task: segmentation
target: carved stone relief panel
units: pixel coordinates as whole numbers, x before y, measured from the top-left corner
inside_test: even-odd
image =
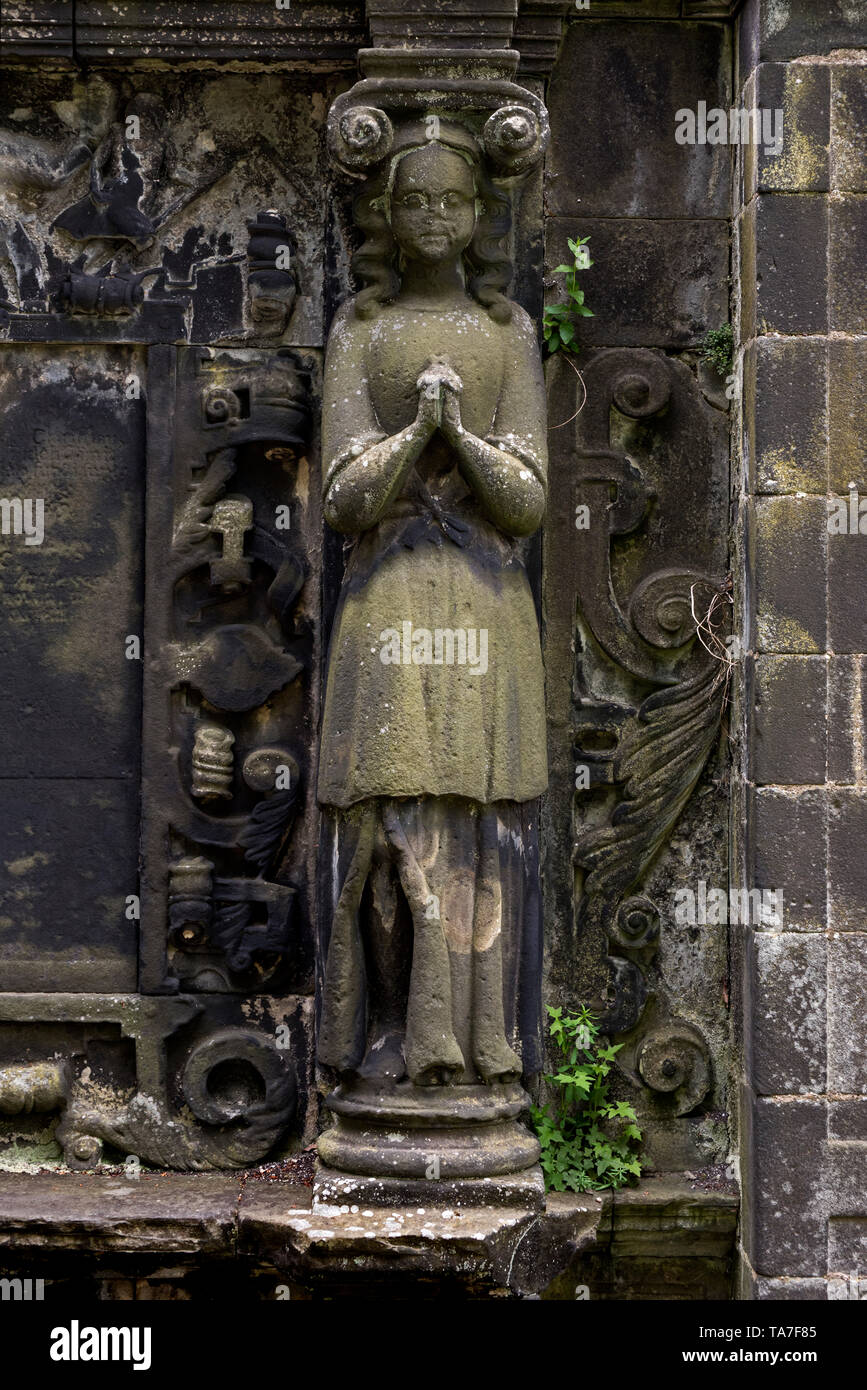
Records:
[[[312,357],[294,352],[153,349],[151,355],[148,504],[147,515],[149,584],[145,631],[146,651],[142,943],[142,986],[147,990],[253,991],[309,987],[312,979],[312,908],[303,838],[309,834],[310,748],[317,710],[319,509],[310,475]]]
[[[10,837],[0,874],[0,1146],[26,1160],[61,1156],[75,1168],[127,1158],[179,1169],[239,1167],[307,1145],[316,1134],[318,1105],[313,1078],[313,938],[318,811],[313,793],[319,696],[322,525],[316,447],[327,202],[322,141],[327,81],[151,73],[140,80],[113,70],[80,80],[67,73],[11,73],[0,121],[0,140],[9,173],[0,200],[0,248],[4,493],[44,507],[44,537],[3,536],[3,630],[5,823]]]
[[[231,997],[114,995],[0,995],[0,1138],[17,1167],[61,1158],[70,1168],[89,1169],[98,1163],[121,1164],[135,1177],[137,1164],[193,1171],[240,1168],[298,1147],[315,1135],[317,1107],[307,1059],[311,1051],[312,1009],[305,998],[239,1000]]]
[[[0,1137],[85,1167],[104,1155],[195,1169],[241,1166],[310,1143],[320,1126],[318,1084],[332,1115],[319,1155],[344,1171],[423,1178],[434,1155],[448,1177],[523,1171],[536,1160],[524,1084],[542,1068],[540,859],[544,866],[549,1001],[593,1006],[618,1042],[622,1087],[638,1095],[652,1164],[674,1168],[724,1153],[726,929],[673,921],[674,882],[724,881],[720,727],[726,699],[726,420],[687,353],[603,346],[623,341],[616,311],[580,372],[552,363],[547,431],[538,338],[542,228],[541,167],[549,131],[541,84],[517,85],[518,51],[453,54],[395,48],[365,51],[353,90],[330,77],[151,72],[12,73],[0,140],[9,175],[0,197],[0,336],[5,336],[4,435],[21,467],[8,486],[50,507],[46,546],[4,550],[3,670],[20,690],[32,665],[38,690],[4,730],[12,849],[0,869]],[[712,229],[713,268],[725,254],[723,226]],[[552,200],[559,237],[574,206]],[[680,315],[676,351],[696,327]]]
[[[713,1117],[725,1107],[727,1020],[727,926],[679,922],[676,889],[703,881],[726,886],[724,763],[720,734],[729,678],[730,595],[726,569],[727,423],[718,403],[705,397],[690,363],[647,349],[615,349],[595,353],[577,372],[564,363],[551,364],[552,453],[558,464],[546,544],[545,621],[553,783],[548,808],[547,899],[559,929],[551,936],[550,979],[559,997],[593,1005],[605,1030],[623,1045],[617,1065],[637,1092],[654,1161],[663,1167],[720,1160],[727,1150],[725,1128]],[[555,823],[570,807],[572,850],[555,833]]]
[[[22,341],[126,340],[248,343],[258,341],[322,343],[323,229],[327,196],[321,136],[326,104],[315,79],[159,73],[131,77],[107,70],[81,78],[62,72],[33,75],[11,69],[6,76],[5,115],[0,112],[0,153],[6,174],[0,198],[0,331]]]

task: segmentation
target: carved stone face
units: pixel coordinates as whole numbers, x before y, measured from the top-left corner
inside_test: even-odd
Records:
[[[406,259],[434,263],[458,257],[470,243],[476,224],[474,179],[470,165],[459,155],[433,142],[427,148],[407,154],[401,161],[396,173],[391,202],[391,229]]]

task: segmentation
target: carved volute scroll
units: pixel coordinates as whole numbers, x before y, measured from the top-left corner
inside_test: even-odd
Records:
[[[575,830],[572,856],[550,856],[548,904],[573,922],[569,959],[555,957],[552,968],[577,999],[592,1005],[605,1031],[625,1044],[617,1063],[636,1087],[654,1092],[658,1116],[675,1120],[698,1107],[712,1086],[709,1046],[697,1022],[678,1017],[677,995],[659,961],[673,924],[672,901],[647,895],[646,885],[718,741],[727,686],[725,536],[714,524],[723,495],[721,416],[701,395],[688,366],[647,349],[598,352],[582,369],[587,402],[576,417],[583,393],[565,364],[552,364],[552,410],[572,426],[551,434],[556,446],[558,505],[549,522],[546,613],[547,653],[561,668],[548,685],[553,757],[550,809],[574,806]],[[716,599],[716,643],[700,640],[695,626]],[[572,649],[574,663],[569,679],[561,654]]]
[[[366,177],[355,203],[359,292],[339,310],[328,340],[323,399],[323,490],[326,520],[353,539],[331,637],[318,783],[334,877],[330,890],[333,907],[321,999],[318,1060],[338,1082],[327,1102],[337,1121],[318,1141],[324,1163],[359,1174],[470,1177],[524,1170],[536,1160],[538,1143],[518,1119],[527,1104],[520,1077],[540,1068],[538,801],[547,781],[541,652],[536,613],[525,569],[523,542],[541,523],[546,493],[545,406],[536,328],[507,296],[511,270],[506,254],[512,180],[540,157],[548,131],[540,102],[501,77],[467,83],[416,74],[413,81],[390,74],[369,79],[335,102],[329,121],[330,148],[346,174]]]

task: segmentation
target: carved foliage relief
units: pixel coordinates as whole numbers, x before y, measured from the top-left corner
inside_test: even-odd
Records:
[[[644,1119],[649,1152],[662,1168],[718,1160],[726,1153],[724,1128],[713,1118],[725,1105],[725,1070],[711,1061],[725,1050],[727,986],[726,927],[678,923],[676,889],[704,880],[726,884],[722,774],[725,752],[719,736],[727,697],[729,588],[726,574],[727,424],[719,402],[704,396],[693,363],[647,349],[608,349],[581,361],[582,383],[567,363],[551,364],[552,473],[560,494],[549,523],[545,573],[546,658],[553,755],[549,817],[571,808],[572,846],[549,850],[547,891],[561,930],[549,934],[551,982],[575,1001],[592,1003],[606,1032],[623,1045],[617,1064]]]

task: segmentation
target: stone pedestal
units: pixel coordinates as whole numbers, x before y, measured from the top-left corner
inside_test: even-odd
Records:
[[[326,1101],[337,1122],[319,1138],[318,1149],[322,1162],[336,1169],[364,1176],[425,1180],[485,1178],[531,1169],[540,1153],[538,1141],[519,1120],[529,1101],[520,1085],[474,1085],[422,1088],[405,1081],[387,1086],[358,1079],[339,1086]]]
[[[484,1207],[541,1212],[545,1210],[546,1196],[541,1169],[537,1164],[520,1172],[497,1176],[465,1178],[428,1178],[364,1177],[328,1168],[320,1162],[317,1166],[313,1192],[313,1207],[322,1206],[365,1210],[387,1208],[425,1214],[435,1209],[439,1212]]]

